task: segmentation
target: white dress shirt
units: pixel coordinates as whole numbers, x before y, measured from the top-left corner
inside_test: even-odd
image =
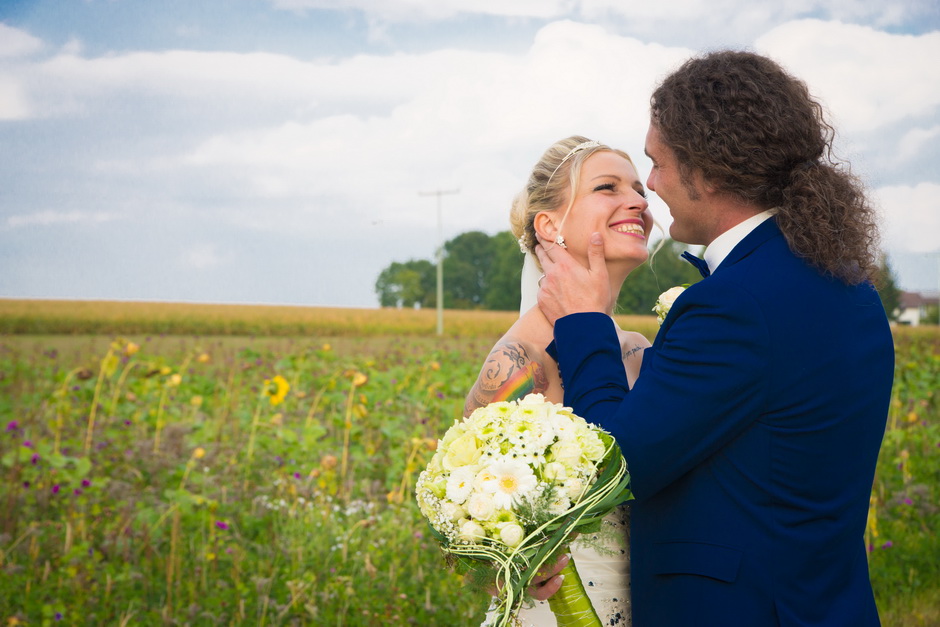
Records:
[[[777,209],[770,209],[755,215],[747,219],[721,234],[710,243],[703,253],[703,257],[707,264],[710,272],[714,273],[716,269],[738,243],[742,241],[749,233],[766,220],[776,213]]]

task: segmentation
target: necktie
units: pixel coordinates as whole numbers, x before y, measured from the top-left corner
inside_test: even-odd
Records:
[[[709,277],[711,273],[705,260],[693,255],[687,251],[682,253],[681,257],[697,268],[701,274],[703,278]]]

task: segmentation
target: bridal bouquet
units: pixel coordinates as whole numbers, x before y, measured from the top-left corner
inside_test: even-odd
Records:
[[[426,517],[448,560],[459,572],[472,573],[476,582],[499,589],[495,614],[498,626],[509,625],[524,602],[526,589],[541,566],[555,561],[575,534],[597,532],[603,517],[632,496],[628,487],[629,475],[618,445],[609,434],[572,413],[570,409],[547,401],[541,394],[531,394],[518,401],[495,402],[474,411],[469,417],[455,423],[445,434],[429,464],[417,479],[416,496],[421,512]],[[571,560],[562,572],[566,576],[561,590],[548,600],[560,626],[600,625]]]

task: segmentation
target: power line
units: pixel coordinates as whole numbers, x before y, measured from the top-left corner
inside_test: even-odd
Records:
[[[437,255],[437,335],[443,335],[443,272],[442,268],[443,256],[442,202],[440,198],[444,195],[455,194],[459,193],[460,189],[450,190],[445,190],[440,189],[430,192],[419,192],[419,196],[437,196],[437,202],[438,242]]]

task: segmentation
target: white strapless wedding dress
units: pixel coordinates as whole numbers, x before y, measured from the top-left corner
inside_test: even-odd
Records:
[[[578,540],[571,545],[571,553],[582,582],[602,625],[620,627],[631,627],[631,614],[629,539],[629,507],[623,504],[603,520],[604,529],[596,536],[585,538],[592,542],[599,542],[600,550]],[[523,608],[518,615],[522,627],[556,627],[556,620],[547,601],[536,601],[534,606]],[[486,622],[493,616],[488,613]]]

